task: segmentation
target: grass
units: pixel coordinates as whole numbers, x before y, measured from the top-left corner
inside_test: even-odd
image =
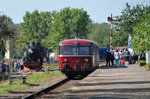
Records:
[[[100,62],[99,67],[105,66],[106,64],[106,62],[104,61],[102,62]]]
[[[58,70],[58,66],[49,66],[43,65],[43,69],[45,69],[47,66],[49,70]]]
[[[3,96],[8,94],[12,92],[22,91],[28,88],[28,86],[29,88],[31,84],[39,84],[48,80],[49,79],[50,79],[55,76],[59,76],[62,75],[61,72],[58,71],[58,66],[49,66],[47,67],[51,70],[55,70],[51,72],[48,73],[50,74],[45,75],[43,71],[43,73],[36,73],[35,75],[31,75],[27,77],[26,84],[22,84],[22,81],[15,81],[11,84],[10,85],[8,80],[6,81],[1,82],[0,85],[0,96]],[[48,66],[44,66],[44,68],[46,67]]]
[[[40,74],[37,74],[33,76],[29,77],[27,77],[27,83],[30,84],[39,84],[47,80],[47,78],[53,77],[54,76],[62,74],[58,71],[52,71],[54,72],[50,72],[50,73],[46,75],[44,73]]]
[[[146,64],[146,61],[144,60],[139,60],[135,62],[137,63],[136,64],[139,66],[144,66],[145,70],[150,70],[150,64]]]
[[[9,84],[9,81],[5,81],[1,83],[0,86],[0,96],[5,95],[6,95],[11,92],[14,91],[18,91],[22,90],[28,86],[27,84],[21,84],[21,82],[20,81],[16,81],[15,84]]]
[[[14,84],[9,84],[9,81],[5,82],[4,81],[4,86],[3,84],[1,85],[0,83],[0,96],[9,94],[11,92],[24,90],[28,85],[26,84],[22,84],[18,82],[20,81],[16,81],[16,83]]]
[[[146,62],[145,60],[138,60],[137,62],[136,60],[136,64],[138,64],[138,66],[143,66],[147,63]]]
[[[144,66],[146,70],[150,70],[150,64],[147,64]]]

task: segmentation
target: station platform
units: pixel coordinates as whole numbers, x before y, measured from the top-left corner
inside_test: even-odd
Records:
[[[143,67],[140,67],[136,65],[129,65],[125,66],[121,66],[117,68],[115,67],[102,67],[96,70],[80,82],[77,84],[68,89],[63,94],[62,98],[65,99],[150,99],[150,71],[145,71]]]

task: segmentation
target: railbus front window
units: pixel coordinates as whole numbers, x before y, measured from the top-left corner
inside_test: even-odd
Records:
[[[59,55],[63,55],[63,46],[59,46]]]
[[[75,55],[75,48],[77,47],[73,46],[64,46],[63,54],[66,55]]]
[[[77,55],[91,55],[91,47],[87,46],[81,46],[77,47]]]

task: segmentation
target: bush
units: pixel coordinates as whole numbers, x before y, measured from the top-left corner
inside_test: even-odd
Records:
[[[146,70],[150,70],[150,64],[147,64],[144,66]]]
[[[137,63],[135,64],[138,64],[138,66],[143,66],[147,63],[146,62],[145,60],[140,60],[135,62]]]

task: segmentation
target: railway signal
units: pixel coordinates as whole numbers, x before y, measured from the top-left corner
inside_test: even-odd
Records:
[[[122,21],[120,19],[118,20],[112,18],[112,14],[111,13],[111,17],[107,17],[107,20],[111,22],[110,33],[110,50],[112,47],[112,21],[120,21],[118,22]]]

